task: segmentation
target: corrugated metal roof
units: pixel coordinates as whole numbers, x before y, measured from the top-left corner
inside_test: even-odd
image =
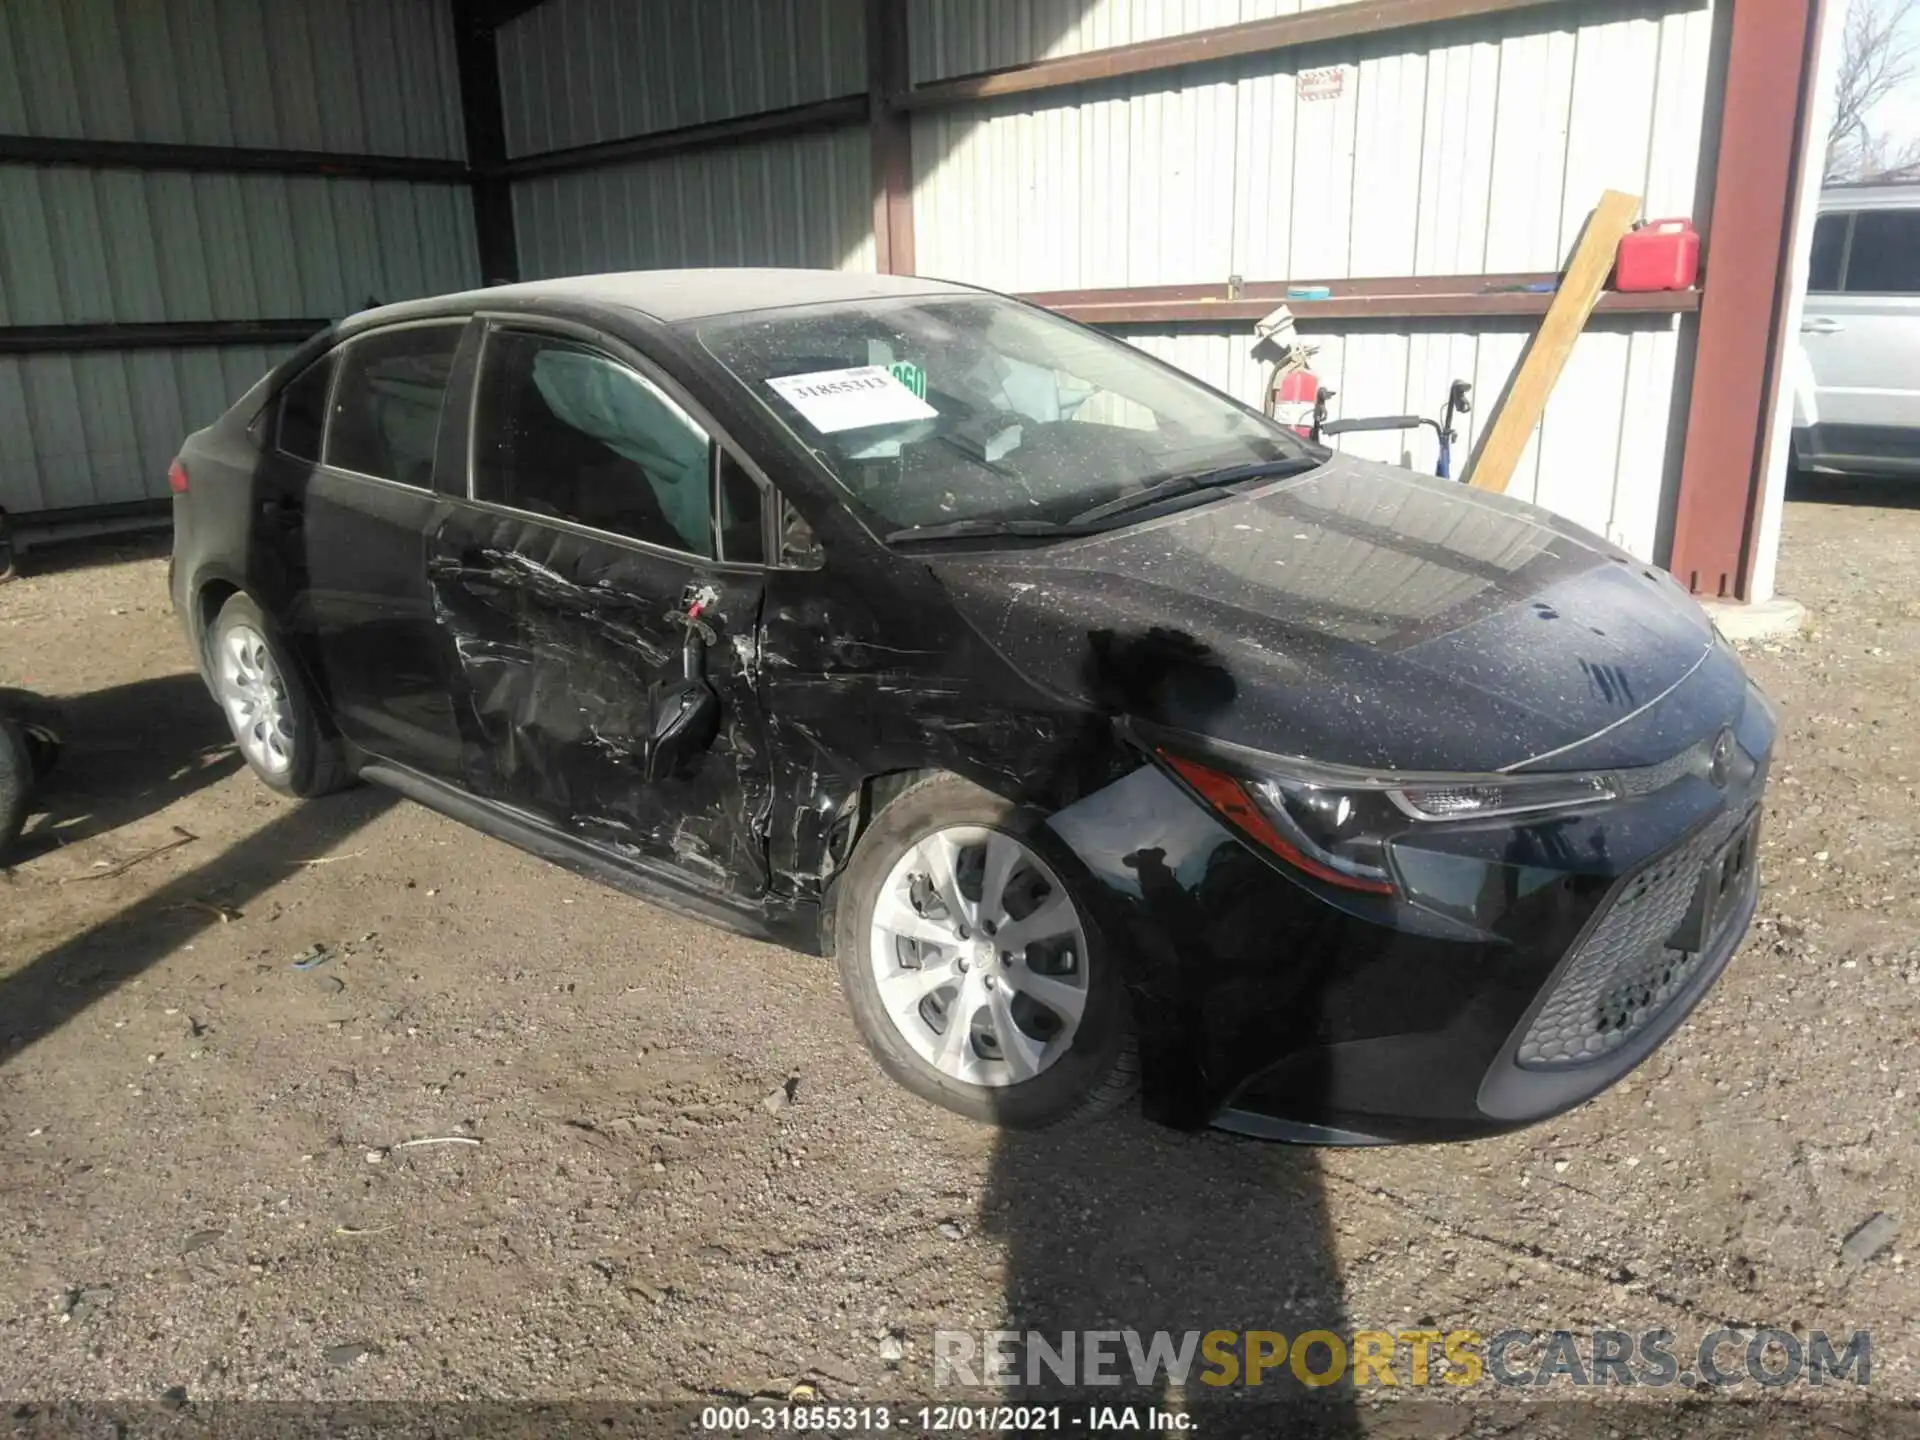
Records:
[[[66,167],[0,166],[0,326],[342,316],[363,307],[370,296],[390,301],[470,287],[479,281],[470,197],[466,187],[336,178],[97,171]]]
[[[796,266],[872,271],[876,266],[872,229],[870,148],[864,128],[517,182],[514,195],[521,273],[527,278],[633,269],[744,265]]]
[[[13,514],[166,497],[166,471],[186,434],[211,422],[288,352],[288,348],[245,347],[111,352],[65,355],[0,356],[0,434],[5,463],[0,465],[0,506]]]
[[[500,28],[498,47],[509,155],[520,155],[627,137],[856,93],[867,90],[863,0],[667,0],[549,0]]]
[[[0,6],[0,132],[100,139],[305,149],[459,159],[465,155],[450,7],[444,0],[26,0],[5,0]]]

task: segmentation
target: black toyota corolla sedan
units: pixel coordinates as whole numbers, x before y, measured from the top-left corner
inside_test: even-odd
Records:
[[[661,905],[836,961],[857,1026],[882,1067],[921,1096],[983,1121],[1032,1127],[1098,1112],[1142,1089],[1150,1115],[1279,1138],[1348,1143],[1480,1136],[1566,1110],[1623,1076],[1683,1020],[1737,947],[1756,905],[1756,827],[1775,719],[1700,609],[1673,581],[1596,537],[1525,504],[1330,453],[1130,346],[1004,296],[931,280],[737,269],[567,278],[379,308],[316,336],[185,447],[175,469],[174,597],[204,677],[259,777],[295,797],[366,779]]]

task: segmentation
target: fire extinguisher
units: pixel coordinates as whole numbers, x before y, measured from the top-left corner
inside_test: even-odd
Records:
[[[1320,388],[1319,378],[1315,372],[1304,368],[1293,368],[1276,375],[1268,400],[1268,413],[1304,438],[1311,438],[1316,405]]]
[[[1293,428],[1302,438],[1312,438],[1321,380],[1307,365],[1318,346],[1299,340],[1290,311],[1282,305],[1257,324],[1254,357],[1269,365],[1263,407],[1268,415]]]

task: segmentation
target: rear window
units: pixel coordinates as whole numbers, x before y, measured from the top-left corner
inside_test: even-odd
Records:
[[[1845,274],[1845,290],[1850,293],[1887,294],[1920,294],[1920,210],[1879,210],[1858,212],[1854,217],[1851,243]]]
[[[310,365],[282,390],[278,405],[275,438],[276,447],[290,456],[313,462],[319,462],[326,416],[328,396],[338,351],[331,351]]]
[[[442,403],[463,324],[457,323],[378,332],[350,342],[342,351],[341,374],[333,392],[332,416],[324,439],[327,465],[421,488],[430,488]]]

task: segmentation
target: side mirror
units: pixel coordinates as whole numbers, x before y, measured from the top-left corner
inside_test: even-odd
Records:
[[[649,694],[651,717],[643,764],[643,778],[648,782],[687,774],[717,736],[720,708],[718,697],[703,679],[685,678],[656,683]]]

